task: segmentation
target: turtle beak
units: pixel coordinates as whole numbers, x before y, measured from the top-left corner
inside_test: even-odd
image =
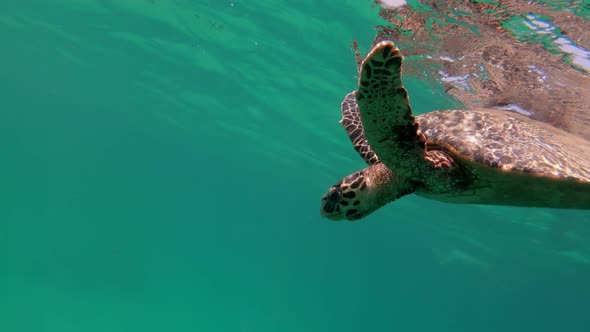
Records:
[[[339,204],[342,197],[342,191],[337,187],[333,187],[322,197],[321,201],[322,201],[320,213],[322,217],[325,217],[334,220],[341,220],[343,217]]]

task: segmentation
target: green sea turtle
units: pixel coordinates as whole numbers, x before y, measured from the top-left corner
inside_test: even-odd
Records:
[[[401,197],[410,193],[445,202],[557,208],[590,209],[590,141],[566,131],[513,112],[497,109],[480,109],[435,111],[413,117],[407,91],[402,84],[401,75],[402,55],[392,41],[382,41],[375,46],[361,63],[357,90],[347,95],[341,104],[342,122],[355,148],[370,166],[345,177],[332,186],[322,198],[321,215],[334,220],[356,220]]]

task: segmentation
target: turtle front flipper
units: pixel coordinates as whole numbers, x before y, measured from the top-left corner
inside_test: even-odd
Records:
[[[418,134],[418,126],[412,114],[407,91],[402,85],[401,74],[401,67],[403,58],[398,48],[391,41],[383,41],[374,46],[361,65],[356,98],[366,139],[380,160],[387,166],[401,176],[407,177],[411,179],[419,179],[429,164],[424,157],[425,145],[424,141]]]
[[[370,146],[366,139],[362,124],[354,91],[350,93],[347,94],[341,104],[341,108],[342,118],[340,122],[345,129],[355,149],[366,162],[370,165],[380,162],[379,159]]]

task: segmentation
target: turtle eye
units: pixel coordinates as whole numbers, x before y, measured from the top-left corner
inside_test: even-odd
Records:
[[[330,193],[329,192],[328,199],[331,201],[339,201],[342,197],[342,191],[338,188],[333,188]]]

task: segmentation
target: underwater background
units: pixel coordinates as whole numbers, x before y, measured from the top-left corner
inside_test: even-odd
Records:
[[[590,212],[444,204],[410,195],[357,222],[333,222],[319,217],[320,196],[338,179],[364,166],[340,125],[340,101],[356,84],[356,67],[350,43],[355,38],[364,54],[376,34],[375,25],[385,24],[372,0],[309,0],[287,1],[253,0],[76,0],[27,1],[5,0],[0,18],[0,331],[208,331],[590,331]],[[406,82],[416,114],[451,106],[454,102],[435,94],[427,83],[408,76]]]

